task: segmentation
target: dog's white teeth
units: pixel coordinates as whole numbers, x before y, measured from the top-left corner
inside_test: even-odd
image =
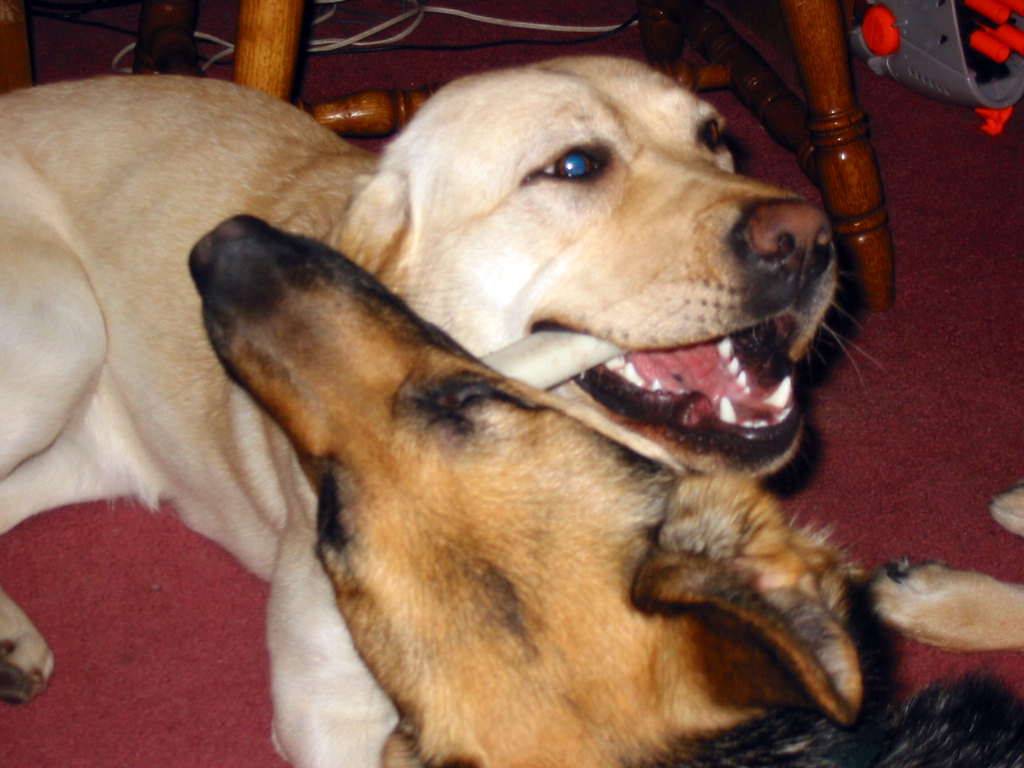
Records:
[[[716,346],[717,350],[720,356],[723,360],[728,360],[733,357],[733,345],[731,341],[728,337],[724,337]]]
[[[644,387],[645,383],[632,362],[627,362],[618,373],[630,383],[638,387]]]
[[[736,382],[738,386],[744,390],[746,394],[749,394],[748,380],[746,371],[740,371],[739,375],[736,378]]]
[[[792,384],[791,377],[787,376],[780,384],[773,394],[764,400],[765,404],[769,405],[775,408],[782,409],[788,405],[792,394]]]
[[[738,423],[737,416],[734,406],[727,397],[723,397],[720,402],[719,407],[719,417],[721,421],[727,424],[734,425]]]
[[[660,381],[656,379],[650,387],[651,391],[658,392],[664,391],[664,387]]]
[[[734,357],[728,362],[727,368],[731,375],[735,377],[739,374],[741,369],[739,360]]]

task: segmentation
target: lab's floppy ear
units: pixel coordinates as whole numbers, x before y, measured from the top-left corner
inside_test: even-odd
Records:
[[[398,171],[382,169],[372,177],[355,197],[351,203],[341,230],[340,250],[358,260],[369,271],[389,283],[389,266],[402,247],[411,225],[410,190],[407,177]]]
[[[657,542],[636,573],[633,584],[633,601],[642,611],[686,621],[686,637],[697,646],[674,651],[699,655],[714,696],[738,706],[813,706],[841,725],[855,721],[863,698],[863,682],[858,652],[846,628],[845,575],[835,555],[786,525],[773,499],[750,481],[728,477],[684,479],[678,506],[661,529]]]

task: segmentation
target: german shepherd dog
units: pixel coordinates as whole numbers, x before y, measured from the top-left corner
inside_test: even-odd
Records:
[[[282,233],[254,218],[229,219],[197,245],[190,259],[208,333],[226,372],[268,410],[294,443],[304,475],[318,491],[318,509],[303,524],[314,530],[317,552],[359,652],[394,703],[400,717],[383,753],[385,768],[555,766],[586,768],[718,766],[1017,768],[1024,765],[1024,708],[992,683],[974,681],[924,692],[888,715],[879,709],[879,668],[873,668],[861,598],[864,577],[818,537],[788,526],[772,498],[750,479],[684,474],[617,441],[625,432],[591,410],[500,376],[471,357],[442,332],[418,319],[374,278],[322,244]]]

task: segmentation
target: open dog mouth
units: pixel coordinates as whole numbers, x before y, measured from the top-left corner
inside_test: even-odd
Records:
[[[792,364],[783,352],[789,332],[784,321],[776,319],[712,342],[662,350],[629,352],[579,374],[575,381],[605,407],[631,419],[666,424],[680,430],[708,428],[747,430],[759,430],[779,425],[789,417],[796,407],[792,383]]]
[[[485,361],[506,375],[545,389],[570,379],[619,423],[666,446],[681,445],[701,453],[717,453],[730,458],[739,467],[753,468],[778,459],[793,446],[801,428],[802,416],[793,385],[793,363],[788,355],[797,323],[793,317],[783,315],[716,339],[667,349],[624,350],[611,343],[543,323],[522,341],[488,356]]]
[[[791,318],[776,318],[713,341],[664,350],[632,351],[583,372],[573,380],[602,406],[647,432],[655,428],[662,438],[686,443],[698,449],[725,451],[746,462],[786,450],[800,430],[801,416],[793,385],[793,364],[786,353],[795,324]]]

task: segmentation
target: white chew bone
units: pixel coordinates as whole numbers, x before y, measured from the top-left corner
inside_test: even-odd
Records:
[[[483,358],[483,362],[503,375],[519,380],[539,389],[547,389],[562,383],[586,370],[623,354],[625,351],[612,343],[583,334],[564,331],[541,331],[533,333],[518,341]]]

